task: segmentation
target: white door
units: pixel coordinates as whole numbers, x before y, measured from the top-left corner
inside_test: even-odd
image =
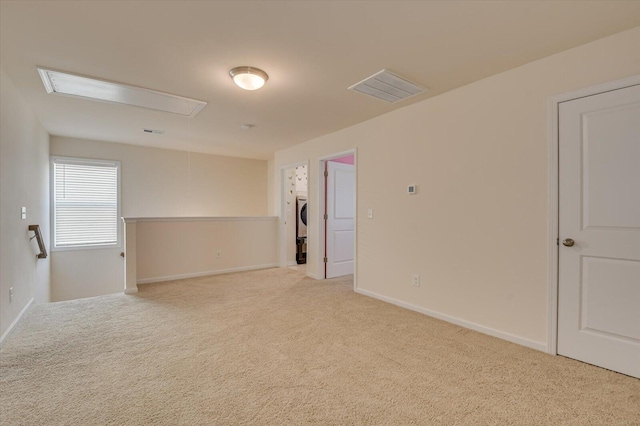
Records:
[[[559,239],[558,354],[640,378],[640,85],[561,103],[559,107]]]
[[[354,272],[354,226],[355,166],[353,165],[328,161],[327,165],[326,188],[326,210],[327,214],[326,223],[326,279],[350,274]]]

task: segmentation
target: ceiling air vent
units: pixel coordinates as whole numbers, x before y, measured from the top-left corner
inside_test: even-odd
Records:
[[[381,70],[375,74],[356,84],[347,89],[356,91],[393,103],[401,101],[426,91],[427,89],[405,79],[386,70]]]

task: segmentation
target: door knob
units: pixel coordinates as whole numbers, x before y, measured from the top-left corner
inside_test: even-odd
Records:
[[[563,245],[569,247],[574,246],[575,242],[573,239],[569,238],[565,239],[562,242]]]

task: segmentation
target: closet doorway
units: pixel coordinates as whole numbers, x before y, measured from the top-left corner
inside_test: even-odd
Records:
[[[308,179],[308,164],[304,162],[286,166],[281,169],[282,193],[281,221],[282,225],[280,254],[281,266],[293,268],[306,274],[307,246]]]

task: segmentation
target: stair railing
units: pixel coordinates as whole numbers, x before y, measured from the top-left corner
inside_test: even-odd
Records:
[[[43,259],[47,258],[47,253],[43,238],[40,229],[39,225],[29,225],[28,229],[29,231],[33,231],[35,235],[32,237],[29,239],[31,240],[36,237],[40,252],[35,256],[39,259]]]

